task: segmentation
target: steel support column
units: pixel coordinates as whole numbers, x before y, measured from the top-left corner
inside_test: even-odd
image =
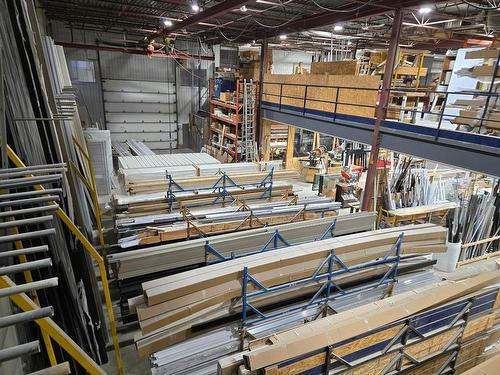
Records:
[[[402,23],[404,14],[403,10],[400,8],[395,11],[392,27],[390,43],[384,71],[384,76],[382,90],[376,112],[376,120],[374,128],[371,146],[371,151],[366,182],[364,190],[361,210],[365,211],[369,210],[374,188],[375,174],[376,176],[380,144],[380,134],[381,122],[385,119],[392,81],[399,43]]]
[[[265,70],[266,65],[268,56],[267,55],[268,39],[263,39],[261,44],[260,59],[259,75],[258,96],[258,118],[256,130],[256,139],[262,148],[263,142],[262,136],[263,134],[263,128],[262,111],[261,106],[263,94],[263,86]]]

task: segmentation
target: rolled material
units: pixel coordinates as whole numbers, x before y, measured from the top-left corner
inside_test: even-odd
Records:
[[[48,267],[52,266],[52,261],[49,257],[44,259],[27,262],[8,266],[0,267],[0,276],[32,270]]]
[[[24,255],[42,252],[47,252],[49,249],[47,245],[41,245],[43,246],[38,246],[21,249],[8,251],[0,252],[0,259],[9,257],[14,256]]]
[[[40,344],[38,340],[15,346],[0,350],[0,362],[4,362],[24,355],[40,352]]]
[[[47,229],[36,231],[21,233],[11,235],[3,236],[0,237],[0,243],[12,242],[29,239],[43,237],[56,234],[55,233],[55,229],[53,228],[49,228],[51,229]]]
[[[25,293],[33,290],[37,290],[46,288],[50,287],[54,287],[58,285],[58,277],[51,278],[32,282],[7,288],[0,289],[0,297],[6,297],[17,294]]]
[[[11,315],[7,316],[0,317],[0,329],[8,326],[26,322],[47,317],[53,316],[54,310],[52,306],[49,306],[29,311]]]
[[[31,375],[66,375],[71,373],[71,371],[70,366],[68,362],[65,362],[60,364],[44,369],[28,374]]]
[[[47,215],[45,216],[32,218],[17,220],[7,221],[0,223],[0,229],[10,228],[14,227],[18,227],[27,225],[38,224],[50,221],[53,219],[53,215]]]

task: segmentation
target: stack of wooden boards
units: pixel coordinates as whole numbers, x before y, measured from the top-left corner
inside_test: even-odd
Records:
[[[183,267],[201,264],[205,262],[205,245],[208,239],[211,246],[224,256],[228,256],[232,253],[239,255],[259,251],[267,244],[276,231],[291,245],[303,242],[309,242],[321,237],[336,219],[334,235],[338,236],[372,230],[376,219],[376,214],[372,212],[360,212],[347,215],[338,216],[334,218],[328,217],[300,222],[289,223],[275,226],[258,228],[240,232],[218,235],[207,238],[192,239],[188,241],[166,244],[108,255],[108,262],[115,271],[118,279],[122,280]],[[277,248],[286,247],[281,241],[277,241]],[[332,233],[327,233],[325,238],[329,237]]]
[[[456,99],[453,104],[454,107],[460,107],[459,116],[455,117],[451,122],[455,124],[459,127],[464,127],[469,130],[475,129],[481,125],[481,120],[484,114],[484,120],[482,123],[482,129],[488,133],[498,134],[500,131],[500,111],[497,105],[498,100],[493,97],[489,100],[487,109],[486,107],[488,97],[479,95],[468,99]],[[495,69],[498,62],[500,51],[498,48],[484,49],[466,52],[465,59],[476,59],[482,62],[481,64],[469,69],[463,69],[456,72],[460,75],[464,75],[476,79],[479,85],[483,87],[482,91],[489,91],[485,86],[490,86],[494,79],[493,76],[497,70],[496,80],[500,74],[500,70]],[[496,81],[493,92],[497,91],[497,83]]]
[[[310,277],[325,258],[334,250],[339,258],[348,266],[371,261],[383,257],[396,242],[400,234],[404,231],[404,240],[401,247],[401,254],[420,254],[446,251],[446,229],[430,224],[422,224],[374,231],[298,245],[239,258],[143,283],[142,287],[145,299],[143,304],[136,307],[143,335],[136,338],[136,345],[140,355],[149,354],[186,339],[196,334],[191,327],[211,320],[229,316],[241,310],[242,282],[243,268],[247,267],[250,274],[266,286],[273,286]],[[286,300],[300,292],[301,287],[280,293],[278,301]],[[276,302],[276,295],[259,298],[258,304],[263,307],[272,300]],[[249,284],[249,291],[253,290]]]
[[[500,302],[498,295],[498,286],[492,286],[498,281],[500,274],[495,271],[459,281],[444,281],[420,288],[307,323],[299,327],[274,334],[266,339],[250,342],[248,350],[219,360],[219,375],[254,374],[320,374],[332,371],[347,374],[373,374],[386,373],[431,374],[449,370],[456,373],[462,373],[476,364],[466,365],[474,358],[481,355],[488,341],[490,329],[498,317],[498,309]]]
[[[267,177],[269,173],[268,171],[258,171],[244,173],[244,169],[233,171],[234,168],[221,168],[214,171],[210,170],[211,174],[205,174],[209,172],[202,171],[203,175],[194,177],[175,179],[175,183],[185,189],[194,189],[209,188],[218,183],[221,177],[221,171],[227,173],[230,178],[237,184],[241,185],[246,184],[258,183]],[[139,194],[143,194],[155,192],[164,192],[168,190],[168,182],[166,179],[166,171],[162,170],[160,175],[155,178],[132,179],[128,179],[125,185],[128,192],[132,195]],[[283,170],[273,172],[273,181],[279,181],[289,179],[295,179],[299,177],[298,171],[294,170]],[[230,164],[239,168],[240,164],[246,163],[239,163],[237,164]],[[249,163],[257,165],[257,163]],[[219,164],[214,167],[219,167]]]

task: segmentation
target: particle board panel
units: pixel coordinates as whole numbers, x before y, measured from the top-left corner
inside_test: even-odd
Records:
[[[337,104],[337,113],[355,115],[369,117],[373,117],[375,113],[375,106],[377,98],[377,90],[361,90],[358,88],[371,89],[378,89],[380,81],[379,77],[373,76],[331,75],[278,75],[266,74],[263,92],[263,101],[280,104],[280,87],[279,83],[283,83],[282,92],[281,104],[302,108],[304,107],[304,97],[306,93],[306,85],[315,85],[307,87],[306,106],[307,109],[333,112],[335,108],[335,101],[337,93],[337,87],[346,87],[339,90],[338,102],[343,104]],[[363,107],[359,105],[370,105],[374,108]]]
[[[320,74],[343,75],[356,75],[358,72],[358,60],[347,60],[345,61],[317,62],[311,62],[311,74]]]

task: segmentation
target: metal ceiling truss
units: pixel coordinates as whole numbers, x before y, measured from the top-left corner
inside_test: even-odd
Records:
[[[469,38],[490,40],[495,35],[497,26],[486,23],[498,6],[498,1],[491,0],[475,1],[446,1],[430,2],[419,0],[310,0],[197,0],[200,10],[197,14],[191,8],[193,0],[39,0],[49,19],[64,22],[66,27],[97,32],[125,34],[132,40],[151,42],[156,39],[183,37],[214,44],[224,42],[247,43],[258,42],[265,38],[284,49],[313,49],[317,51],[330,48],[330,42],[313,40],[307,31],[312,29],[332,33],[335,39],[352,38],[357,42],[357,48],[374,47],[383,47],[389,40],[393,9],[406,8],[402,43],[409,45],[417,44],[429,47],[461,46]],[[345,26],[343,31],[333,32],[333,27],[336,23]],[[429,13],[418,12],[424,6],[432,8]],[[289,35],[286,41],[278,39],[281,34]],[[167,20],[171,21],[170,25],[163,24]],[[100,44],[107,44],[102,39]]]

